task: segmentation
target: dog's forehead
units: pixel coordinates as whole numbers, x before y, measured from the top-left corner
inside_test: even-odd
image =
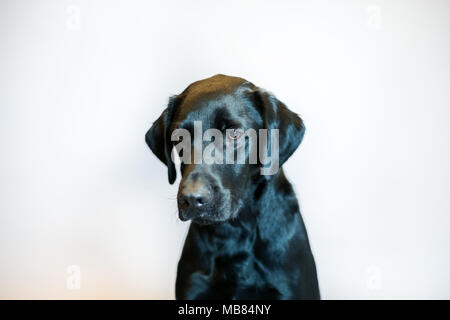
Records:
[[[199,94],[215,93],[230,94],[243,85],[247,84],[247,85],[251,84],[246,80],[239,77],[228,76],[219,74],[212,77],[205,79],[197,81],[191,84],[184,90],[183,94],[186,94],[187,97],[194,97]]]
[[[249,82],[241,78],[222,75],[217,75],[206,79],[194,82],[185,89],[181,95],[183,100],[184,105],[201,107],[206,104],[222,100],[223,103],[232,103],[232,97],[238,96],[242,91],[249,90]]]
[[[235,113],[241,111],[245,108],[243,101],[237,96],[230,94],[214,93],[216,94],[206,93],[204,94],[200,94],[195,97],[190,97],[190,99],[185,99],[179,107],[177,119],[178,121],[189,120],[203,120],[203,122],[219,112],[231,112]]]
[[[182,101],[177,108],[176,115],[174,121],[178,123],[198,121],[202,121],[207,127],[217,123],[217,119],[239,119],[244,120],[249,114],[250,110],[250,94],[252,89],[244,84],[249,83],[244,80],[221,81],[222,77],[229,78],[227,75],[219,78],[215,77],[200,81],[189,86],[182,94]]]

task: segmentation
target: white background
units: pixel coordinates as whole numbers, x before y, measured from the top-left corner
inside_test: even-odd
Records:
[[[297,190],[316,260],[322,295],[324,299],[373,298],[450,298],[450,144],[450,1],[154,1],[22,1],[1,1],[0,11],[0,298],[173,298],[176,266],[188,225],[177,220],[175,195],[178,187],[167,183],[166,169],[144,144],[144,133],[165,107],[169,96],[180,92],[191,82],[220,73],[239,76],[269,90],[302,116],[307,128],[304,142],[285,166],[286,174]],[[73,280],[67,272],[71,264],[81,268],[81,288],[66,287]]]

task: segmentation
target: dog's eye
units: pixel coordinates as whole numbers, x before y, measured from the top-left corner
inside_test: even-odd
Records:
[[[232,140],[236,140],[240,138],[242,134],[242,132],[237,129],[227,129],[227,137]]]

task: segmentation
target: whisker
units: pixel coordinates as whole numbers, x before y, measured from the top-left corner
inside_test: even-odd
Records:
[[[170,200],[177,200],[177,195],[169,195],[168,198]]]

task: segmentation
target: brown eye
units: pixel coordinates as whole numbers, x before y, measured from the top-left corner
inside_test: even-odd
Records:
[[[242,133],[237,129],[229,129],[231,130],[227,130],[227,134],[229,139],[234,140],[235,140],[239,139]]]

